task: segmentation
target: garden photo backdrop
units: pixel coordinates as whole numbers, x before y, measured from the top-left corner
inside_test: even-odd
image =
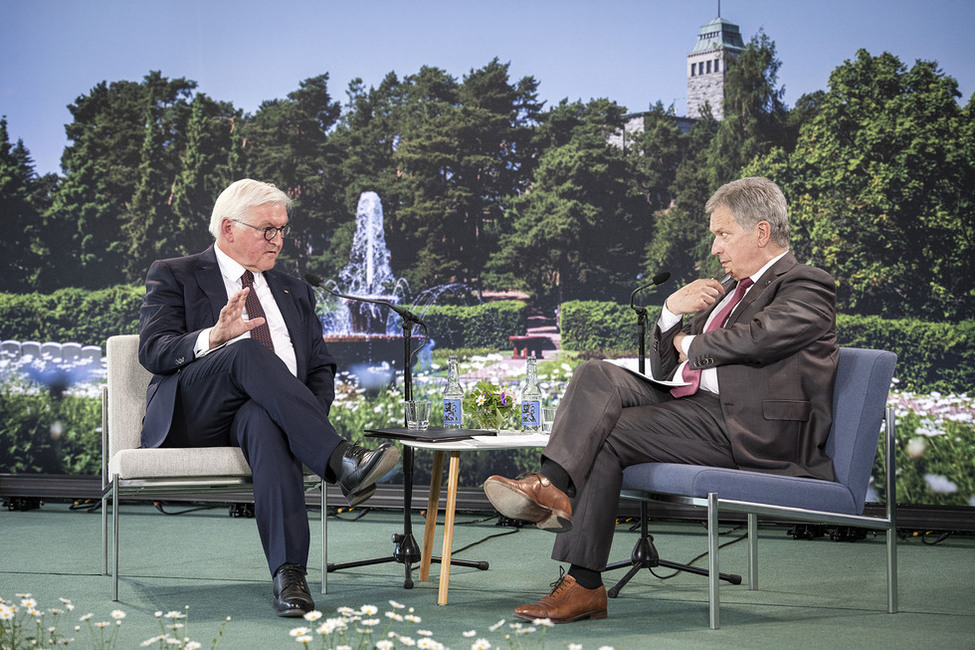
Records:
[[[674,106],[656,102],[642,116],[644,130],[627,136],[624,148],[610,142],[634,110],[606,98],[544,105],[535,77],[510,78],[510,66],[496,58],[458,78],[432,65],[403,76],[391,72],[374,88],[355,80],[342,90],[330,87],[328,72],[303,80],[288,96],[265,101],[253,114],[197,90],[195,81],[148,70],[142,81],[106,80],[73,100],[60,174],[35,174],[28,144],[14,138],[0,118],[0,260],[0,339],[102,346],[111,334],[136,332],[145,271],[153,259],[197,252],[211,243],[206,227],[212,202],[223,187],[242,176],[271,181],[296,198],[291,232],[278,268],[334,279],[349,259],[359,195],[374,190],[383,201],[385,236],[394,273],[417,295],[425,288],[450,285],[464,287],[423,308],[433,346],[418,357],[416,392],[436,398],[443,387],[447,353],[460,355],[462,375],[484,374],[511,352],[507,336],[524,334],[530,313],[559,314],[562,354],[539,365],[546,400],[555,404],[575,366],[584,358],[632,356],[637,349],[629,292],[662,269],[673,274],[667,286],[645,296],[658,304],[675,285],[716,273],[703,205],[717,186],[744,175],[766,175],[781,185],[791,205],[792,249],[800,260],[826,269],[837,279],[840,344],[893,350],[900,356],[891,401],[898,413],[898,502],[923,505],[975,506],[975,268],[975,104],[935,62],[905,63],[892,53],[859,51],[832,71],[828,86],[785,106],[774,40],[760,32],[728,69],[723,119],[678,120]],[[5,352],[0,361],[0,473],[98,475],[100,464],[100,364],[72,364]],[[342,435],[357,439],[363,428],[399,424],[401,386],[367,390],[343,372],[331,418]],[[465,465],[464,484],[476,485],[501,462],[530,467],[537,451],[488,455]],[[517,290],[528,301],[482,302],[487,295]]]

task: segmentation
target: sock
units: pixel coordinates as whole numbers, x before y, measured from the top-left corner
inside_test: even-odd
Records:
[[[571,499],[575,494],[575,490],[570,477],[564,468],[548,458],[543,458],[539,473],[550,480],[554,486],[567,494]]]
[[[327,472],[331,475],[327,479],[334,481],[342,465],[342,459],[345,452],[348,449],[353,445],[347,441],[342,440],[338,445],[330,456],[327,465]]]
[[[587,589],[596,589],[603,585],[600,572],[589,569],[574,564],[570,566],[568,574],[574,578],[579,585]]]

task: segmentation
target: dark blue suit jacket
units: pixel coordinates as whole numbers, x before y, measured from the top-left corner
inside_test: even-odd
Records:
[[[156,261],[149,268],[146,280],[146,294],[140,310],[139,362],[153,374],[147,392],[147,410],[143,424],[142,447],[159,447],[165,439],[171,426],[180,369],[195,361],[193,349],[200,331],[215,324],[228,297],[212,245],[201,253],[185,257]],[[327,413],[334,398],[335,361],[328,352],[322,336],[321,322],[315,312],[316,296],[311,286],[296,278],[272,269],[263,273],[286,323],[296,355],[298,380],[305,384],[322,403]]]

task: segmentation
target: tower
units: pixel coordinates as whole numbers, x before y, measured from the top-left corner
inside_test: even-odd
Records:
[[[699,118],[704,105],[708,103],[715,118],[719,120],[723,118],[723,109],[724,85],[727,63],[745,48],[738,26],[720,16],[700,28],[696,45],[687,56],[687,118]]]

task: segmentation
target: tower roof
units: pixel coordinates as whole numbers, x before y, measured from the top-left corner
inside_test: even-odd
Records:
[[[744,45],[740,31],[739,26],[723,18],[718,17],[700,28],[697,42],[690,54],[721,49],[731,50],[737,52],[744,49]]]

